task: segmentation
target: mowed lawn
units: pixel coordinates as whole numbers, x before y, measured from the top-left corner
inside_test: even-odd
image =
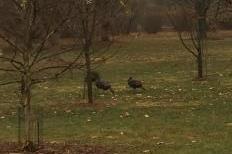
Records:
[[[32,101],[34,108],[39,108],[43,113],[43,138],[45,141],[58,142],[72,141],[80,144],[101,145],[111,149],[112,153],[125,154],[129,153],[134,154],[148,153],[165,154],[230,154],[232,150],[232,55],[232,35],[227,35],[232,32],[223,32],[209,40],[207,51],[208,67],[207,71],[209,75],[208,80],[200,82],[194,80],[196,73],[195,69],[196,67],[195,61],[192,57],[181,45],[174,33],[161,33],[154,35],[143,35],[136,39],[132,36],[121,36],[120,41],[121,47],[113,50],[118,50],[117,55],[98,68],[98,70],[103,78],[111,82],[116,94],[114,97],[108,92],[104,92],[94,89],[96,105],[85,105],[85,101],[82,99],[83,85],[83,73],[77,71],[72,75],[68,73],[64,78],[54,81],[42,84],[34,88]],[[0,137],[1,141],[17,141],[17,103],[16,86],[5,86],[0,88]],[[135,77],[136,79],[143,80],[146,91],[140,90],[134,91],[128,88],[127,84],[127,80],[129,76]],[[0,79],[11,78],[2,73]]]

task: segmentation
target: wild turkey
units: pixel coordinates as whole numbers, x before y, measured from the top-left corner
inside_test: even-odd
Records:
[[[134,89],[140,88],[144,90],[146,89],[144,88],[141,81],[137,80],[135,80],[131,77],[129,77],[128,82],[129,87],[133,88]]]
[[[95,82],[96,87],[99,89],[101,89],[105,91],[110,90],[111,93],[114,94],[114,90],[112,89],[111,84],[107,81],[105,81],[99,78],[99,80],[98,78]]]

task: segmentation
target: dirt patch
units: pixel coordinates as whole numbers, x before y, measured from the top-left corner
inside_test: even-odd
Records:
[[[53,143],[55,144],[50,143],[46,143],[46,144],[38,148],[38,150],[32,154],[109,154],[113,152],[109,149],[103,146],[93,145],[81,145],[73,143],[71,144]],[[0,154],[7,154],[11,153],[18,154],[22,154],[24,153],[20,150],[22,146],[21,146],[16,143],[0,143]]]
[[[14,143],[0,143],[0,148],[1,146],[0,150],[0,154],[5,154],[12,153],[16,152],[15,153],[20,151],[20,146],[18,144]]]

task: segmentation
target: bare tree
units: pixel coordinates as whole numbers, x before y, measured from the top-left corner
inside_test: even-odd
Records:
[[[183,12],[182,12],[185,19],[187,19],[186,22],[188,28],[189,26],[190,30],[189,31],[185,31],[179,30],[176,28],[180,40],[182,44],[187,50],[190,53],[196,58],[197,64],[198,75],[198,79],[202,79],[206,77],[206,64],[207,66],[206,57],[206,47],[205,49],[206,43],[205,45],[207,38],[207,14],[212,3],[212,1],[210,0],[190,0],[186,1],[174,1],[174,7],[172,7],[172,11],[169,12],[169,17],[171,21],[175,28],[177,24],[175,20],[175,15],[177,8],[181,8]],[[191,45],[190,45],[185,41],[187,40],[191,39]],[[184,34],[185,33],[188,37],[189,35],[188,39],[185,39]]]
[[[117,0],[81,0],[77,1],[73,1],[75,8],[74,14],[76,18],[74,19],[72,23],[75,30],[75,36],[78,41],[76,42],[82,46],[82,50],[84,54],[84,60],[85,70],[87,78],[87,87],[88,103],[93,104],[93,95],[92,86],[91,73],[96,66],[96,64],[103,63],[113,55],[111,54],[107,54],[108,49],[113,44],[113,39],[102,42],[102,35],[101,31],[107,30],[109,35],[109,31],[112,31],[113,26],[111,25],[116,17],[118,12],[119,12],[124,8],[126,1],[124,0],[119,1]]]
[[[76,63],[80,56],[78,56],[70,62],[53,62],[56,58],[63,59],[62,55],[72,52],[74,47],[66,48],[60,48],[58,45],[54,46],[51,41],[61,26],[70,20],[70,7],[71,3],[68,3],[64,0],[1,0],[0,5],[0,37],[7,45],[8,50],[4,51],[3,55],[0,55],[0,59],[2,63],[0,71],[10,73],[14,78],[14,80],[1,81],[0,85],[19,84],[21,93],[21,105],[24,109],[25,121],[25,149],[29,151],[33,149],[32,139],[31,106],[31,98],[33,85],[52,79],[59,77]]]

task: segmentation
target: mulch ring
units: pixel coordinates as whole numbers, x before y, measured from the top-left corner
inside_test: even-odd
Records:
[[[81,145],[73,143],[72,144],[56,143],[46,143],[46,144],[42,146],[35,152],[32,154],[111,154],[112,152],[111,150],[105,147],[96,145]],[[21,152],[22,147],[15,143],[0,143],[0,154],[23,154],[22,150]]]

